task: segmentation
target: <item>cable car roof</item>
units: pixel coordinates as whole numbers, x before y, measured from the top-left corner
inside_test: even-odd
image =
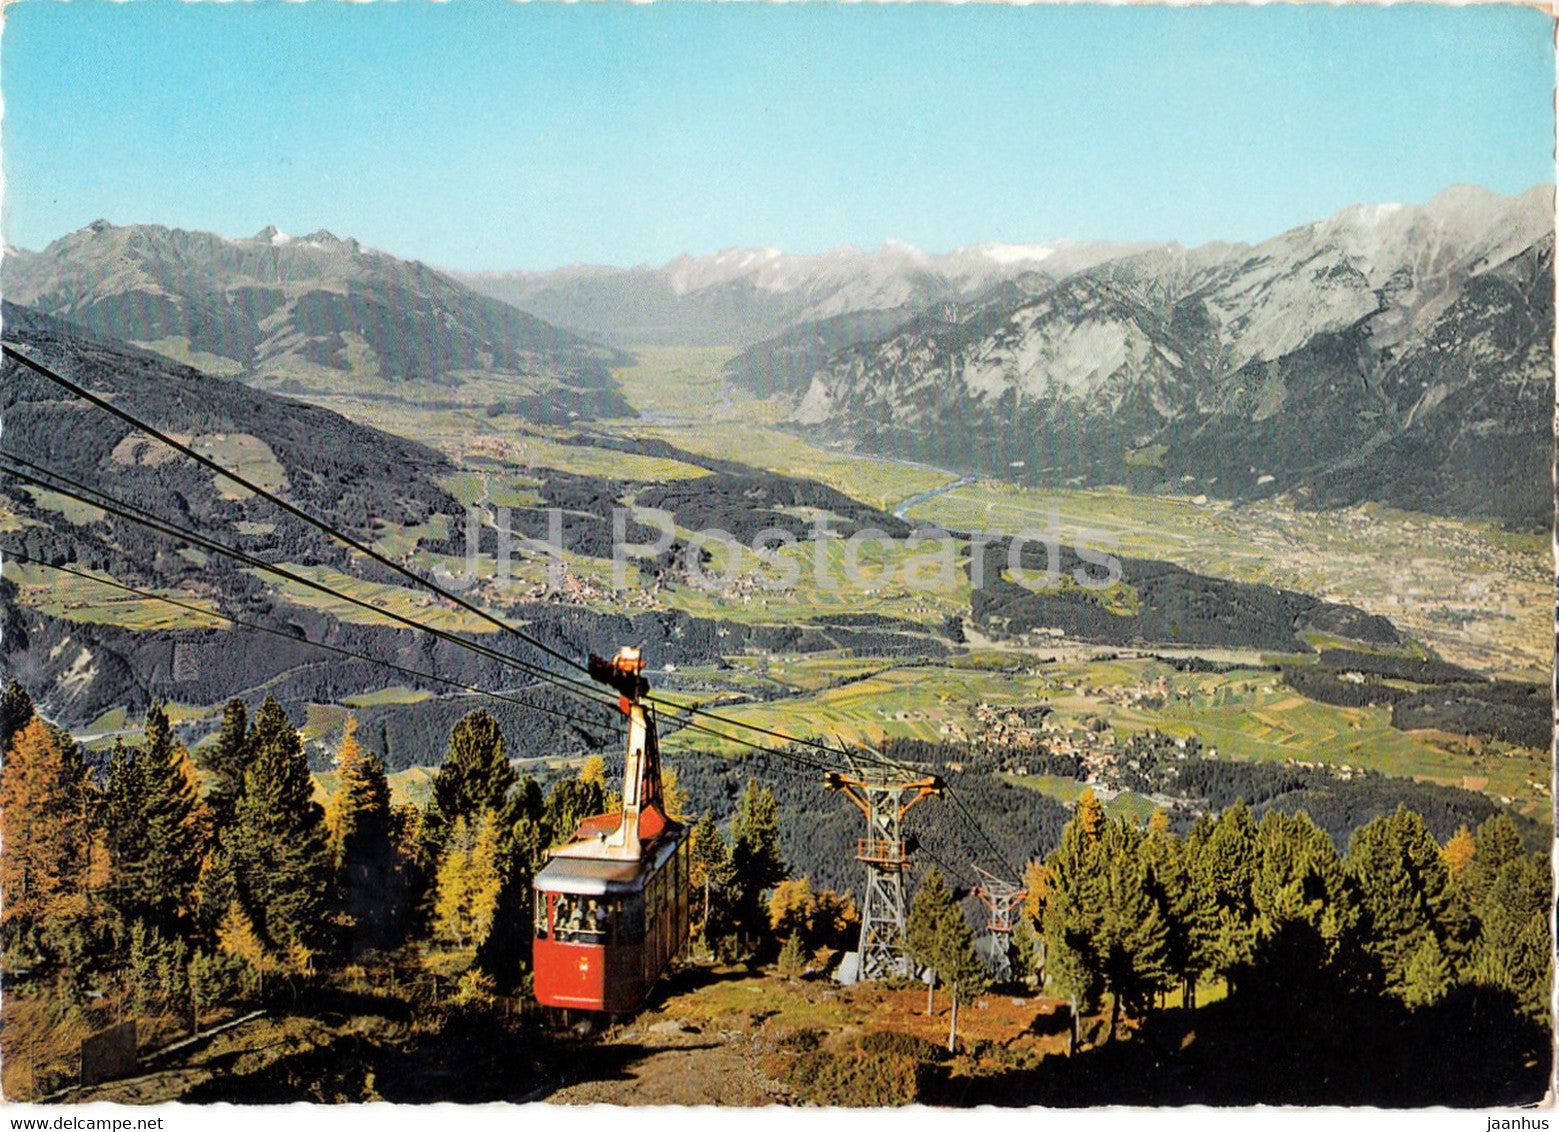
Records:
[[[534,885],[537,890],[582,895],[602,895],[635,892],[642,887],[641,861],[618,861],[573,857],[553,857],[536,876]]]

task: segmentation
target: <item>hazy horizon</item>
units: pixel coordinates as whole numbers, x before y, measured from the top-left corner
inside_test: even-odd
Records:
[[[541,274],[571,270],[660,270],[682,259],[707,260],[731,253],[772,252],[779,256],[804,259],[818,259],[837,253],[855,252],[867,258],[896,247],[934,258],[974,252],[983,247],[1034,248],[1072,244],[1146,243],[1150,241],[1100,240],[1061,234],[1025,240],[1003,241],[983,240],[944,249],[918,247],[891,235],[872,248],[843,242],[817,251],[798,252],[771,244],[735,245],[696,251],[685,250],[659,262],[577,261],[545,267],[523,265],[476,268],[453,266],[433,260],[423,260],[435,269],[460,274]],[[115,227],[155,226],[175,230],[206,233],[231,242],[254,240],[273,224],[247,234],[214,231],[175,224],[154,224],[142,221],[102,217],[55,237],[39,248],[6,244],[7,249],[35,254],[101,220]],[[1212,244],[1256,245],[1327,217],[1317,216],[1289,228],[1246,241],[1215,238],[1195,244],[1173,238],[1155,243],[1181,246],[1191,250]],[[357,239],[356,233],[331,231],[317,227],[306,231],[286,232],[277,227],[278,233],[290,240],[302,240],[323,230],[340,240]],[[1429,200],[1412,201],[1359,201],[1342,207],[1341,212],[1353,207],[1424,206]],[[1555,192],[1555,182],[1539,182],[1519,192],[1496,194],[1507,199],[1523,196],[1540,188]],[[373,246],[359,239],[361,246],[381,253],[406,259],[394,248]],[[1464,184],[1448,186],[1440,192],[1469,187],[1494,192],[1484,186]]]

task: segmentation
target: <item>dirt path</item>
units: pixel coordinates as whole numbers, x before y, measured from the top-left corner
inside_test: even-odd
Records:
[[[774,1104],[780,1097],[779,1085],[762,1075],[750,1036],[731,1032],[703,1032],[664,1021],[644,1028],[637,1027],[603,1040],[592,1050],[596,1062],[582,1071],[590,1076],[534,1098],[555,1104],[680,1105],[752,1106]]]

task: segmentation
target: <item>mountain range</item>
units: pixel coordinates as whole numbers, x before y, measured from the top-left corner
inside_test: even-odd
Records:
[[[892,240],[869,252],[847,246],[804,257],[760,247],[678,258],[663,266],[453,275],[322,233],[290,238],[270,227],[246,241],[153,226],[95,223],[34,253],[7,248],[2,277],[7,299],[247,383],[307,398],[313,393],[493,404],[547,424],[632,415],[610,371],[630,359],[619,347],[656,344],[746,346],[725,368],[728,383],[789,401],[791,425],[829,443],[1038,484],[1107,484],[1237,499],[1283,494],[1321,506],[1372,500],[1411,509],[1545,526],[1552,512],[1554,198],[1546,184],[1514,197],[1459,185],[1422,204],[1359,205],[1256,244],[985,243],[937,255]]]
[[[797,325],[864,312],[914,310],[934,303],[971,298],[1004,281],[1029,273],[1056,279],[1113,258],[1142,251],[1154,245],[1065,240],[1025,245],[981,243],[942,254],[927,253],[901,241],[889,240],[871,252],[847,244],[816,255],[791,255],[774,248],[730,248],[705,257],[681,256],[658,268],[577,266],[550,271],[453,273],[472,288],[562,325],[619,345],[745,346],[773,337]]]
[[[322,231],[294,238],[269,227],[249,239],[229,240],[217,235],[151,225],[116,226],[99,220],[35,253],[7,247],[1,271],[6,299],[67,320],[94,334],[129,341],[212,372],[294,394],[348,391],[407,397],[417,384],[424,399],[433,391],[458,401],[462,385],[481,378],[484,398],[496,387],[532,417],[562,421],[630,413],[609,372],[624,357],[471,289],[422,263],[403,260]]]
[[[908,312],[883,333],[827,322],[797,327],[735,359],[727,375],[764,396],[776,392],[794,398],[793,423],[818,435],[867,449],[1038,483],[1111,483],[1237,498],[1288,493],[1324,506],[1373,500],[1408,508],[1546,525],[1552,514],[1554,231],[1553,188],[1541,186],[1511,198],[1470,186],[1451,189],[1424,205],[1358,206],[1255,245],[1168,246],[1101,262],[1060,279],[1032,275],[997,286],[977,299]]]

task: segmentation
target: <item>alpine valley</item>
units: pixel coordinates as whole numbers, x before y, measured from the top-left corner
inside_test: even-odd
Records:
[[[1517,1104],[1539,1099],[1549,1078],[1547,870],[1531,854],[1552,844],[1554,190],[1543,184],[1515,197],[1458,185],[1423,203],[1359,205],[1255,244],[1116,243],[1059,237],[928,252],[897,242],[804,255],[744,247],[641,266],[456,273],[325,233],[239,237],[101,220],[37,250],[5,249],[0,532],[4,722],[25,756],[70,755],[79,782],[125,788],[142,750],[165,752],[189,813],[259,813],[259,778],[222,762],[249,744],[291,767],[292,818],[330,803],[330,838],[374,836],[405,900],[340,968],[264,943],[265,919],[240,920],[233,861],[300,849],[281,836],[202,864],[188,884],[235,1028],[77,1100],[522,1100],[835,1103],[863,1079],[889,1083],[876,1102]],[[932,1058],[924,990],[828,985],[863,885],[860,814],[783,740],[834,755],[869,748],[956,788],[912,811],[913,870],[982,853],[1138,898],[1183,861],[1242,862],[1203,904],[1174,905],[1222,957],[1076,1004],[1093,1047],[1066,1061],[1065,1002],[1017,979],[970,1011],[957,1060]],[[761,965],[690,965],[645,1010],[669,1017],[592,1043],[492,1005],[517,984],[531,941],[528,872],[606,798],[623,765],[618,699],[577,699],[551,664],[640,645],[655,693],[719,714],[716,728],[669,707],[660,718],[668,803],[724,850],[724,829],[765,827],[778,870],[730,880],[732,921],[720,922],[721,873],[696,891],[711,952]],[[48,1047],[49,1019],[26,1057],[6,1056],[6,1094],[39,1096],[80,1077]],[[482,929],[446,895],[482,853],[511,863]],[[48,378],[51,372],[251,481],[251,492]],[[374,824],[340,816],[366,751],[383,763]],[[576,1076],[605,1049],[635,1068],[607,1086]],[[1069,853],[1091,836],[1165,872]],[[1334,1037],[1406,1052],[1390,1074]],[[278,507],[269,492],[352,539],[356,549]],[[1450,1047],[1471,1052],[1435,1075],[1420,1068]],[[172,1042],[186,1022],[170,1007],[154,1031]],[[457,828],[437,807],[483,800]],[[1109,922],[1152,927],[1143,902]],[[1368,989],[1333,1000],[1333,977]],[[466,606],[416,579],[441,578]]]

